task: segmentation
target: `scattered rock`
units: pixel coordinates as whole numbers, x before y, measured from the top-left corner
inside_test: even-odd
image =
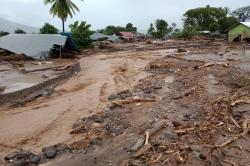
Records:
[[[108,97],[108,101],[112,101],[116,99],[122,99],[123,100],[129,97],[132,97],[132,92],[129,90],[126,90],[122,91],[116,94],[112,94]]]
[[[57,154],[57,152],[53,147],[49,147],[47,148],[43,148],[42,150],[43,154],[46,158],[51,159],[55,158]]]
[[[7,162],[12,163],[14,164],[12,165],[19,166],[24,166],[34,164],[38,164],[40,161],[40,156],[36,155],[33,153],[29,151],[22,150],[18,150],[18,151],[13,152],[9,154],[4,158]]]

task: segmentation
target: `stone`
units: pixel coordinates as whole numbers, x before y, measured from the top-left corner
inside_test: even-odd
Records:
[[[13,163],[13,166],[26,166],[29,164],[23,159],[19,160],[15,160]]]
[[[50,147],[49,148],[45,148],[43,149],[43,153],[46,158],[51,159],[55,158],[57,154],[57,152],[54,148]]]
[[[42,157],[38,156],[35,155],[30,157],[30,162],[36,164],[38,164],[40,162],[41,158]]]

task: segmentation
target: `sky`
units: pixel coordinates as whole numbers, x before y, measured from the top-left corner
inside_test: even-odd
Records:
[[[133,23],[139,30],[144,31],[148,29],[150,23],[154,22],[157,19],[165,19],[169,24],[176,23],[177,27],[181,28],[183,24],[182,21],[183,15],[187,10],[198,7],[202,7],[208,5],[216,7],[228,7],[232,10],[241,7],[250,5],[249,0],[86,0],[82,1],[78,0],[71,0],[78,5],[80,12],[76,14],[73,18],[68,18],[66,24],[68,25],[75,21],[85,21],[92,25],[93,30],[104,28],[108,25],[116,25],[125,26],[129,22]],[[61,29],[61,21],[56,17],[51,16],[49,12],[49,6],[45,6],[42,0],[0,0],[1,6],[0,17],[19,23],[40,28],[45,22],[47,22]]]

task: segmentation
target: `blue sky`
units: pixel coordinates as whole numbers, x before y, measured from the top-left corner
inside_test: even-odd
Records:
[[[73,19],[69,18],[67,21],[67,25],[77,20],[84,20],[91,24],[93,29],[99,29],[104,27],[107,25],[118,25],[125,26],[129,22],[133,23],[140,30],[146,30],[151,22],[159,18],[167,20],[170,24],[174,22],[177,23],[178,28],[182,26],[182,17],[183,13],[189,9],[204,6],[208,4],[211,6],[222,7],[228,7],[232,10],[244,6],[250,5],[249,0],[86,0],[82,1],[76,0],[72,0],[78,5],[80,9],[80,13],[77,13]],[[61,22],[57,17],[53,18],[49,13],[49,6],[44,6],[43,0],[0,0],[1,4],[0,17],[1,17],[20,23],[32,26],[39,27],[46,22],[48,22],[56,26],[60,29],[61,27]]]

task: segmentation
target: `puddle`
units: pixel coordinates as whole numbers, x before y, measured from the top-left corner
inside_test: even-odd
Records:
[[[32,86],[36,84],[34,83],[27,83],[21,82],[19,83],[14,83],[10,86],[7,86],[7,87],[4,91],[3,93],[9,93],[21,90],[27,88],[31,87]]]

